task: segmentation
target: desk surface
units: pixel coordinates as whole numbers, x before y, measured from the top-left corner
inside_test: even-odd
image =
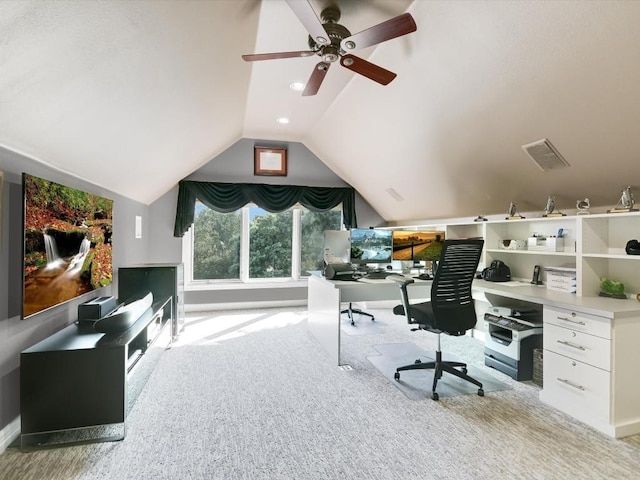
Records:
[[[563,308],[574,309],[586,313],[612,319],[634,317],[640,316],[640,302],[635,299],[617,299],[594,296],[581,296],[547,289],[544,285],[538,286],[526,284],[520,284],[515,286],[513,282],[504,283],[498,282],[491,282],[475,279],[472,286],[473,291],[492,294],[524,301]],[[383,288],[387,286],[395,286],[395,282],[389,278],[383,279],[369,279],[363,278],[356,281],[341,281],[327,280],[320,276],[324,280],[333,284],[342,291],[356,291],[370,288],[374,285]],[[415,279],[413,286],[422,287],[430,285],[432,281]],[[413,275],[403,275],[412,279]]]

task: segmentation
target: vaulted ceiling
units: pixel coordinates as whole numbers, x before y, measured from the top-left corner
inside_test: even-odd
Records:
[[[319,60],[317,56],[245,63],[241,54],[307,50],[307,31],[284,0],[121,1],[0,1],[0,145],[144,203],[152,203],[178,182],[243,137],[303,143],[339,176],[355,187],[386,221],[399,223],[419,219],[505,213],[511,201],[517,202],[521,211],[542,210],[548,195],[555,195],[560,209],[573,209],[578,198],[590,197],[592,205],[613,206],[625,186],[640,186],[638,159],[640,155],[640,1],[542,1],[334,0],[343,13],[340,22],[354,34],[404,12],[412,13],[418,31],[354,53],[399,75],[385,87],[334,63],[316,96],[304,97],[288,88],[291,82],[307,80]],[[521,145],[548,138],[571,166],[544,172],[523,152]],[[330,0],[310,1],[318,15]],[[277,124],[276,117],[290,117],[289,125]]]

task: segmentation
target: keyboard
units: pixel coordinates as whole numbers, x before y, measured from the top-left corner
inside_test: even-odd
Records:
[[[365,278],[370,279],[384,279],[391,273],[384,271],[372,271],[374,272],[370,272],[365,275]]]

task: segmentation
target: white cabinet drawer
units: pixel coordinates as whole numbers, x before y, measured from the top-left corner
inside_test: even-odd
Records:
[[[604,370],[610,371],[611,361],[611,341],[607,339],[591,335],[567,328],[562,328],[548,322],[544,327],[543,344],[545,349],[600,368]]]
[[[543,319],[545,324],[552,324],[597,336],[610,339],[611,337],[611,325],[610,320],[606,318],[561,308],[544,306],[543,311]]]
[[[544,397],[554,406],[587,423],[609,422],[610,373],[600,369],[545,350],[544,355],[544,371],[543,375]]]

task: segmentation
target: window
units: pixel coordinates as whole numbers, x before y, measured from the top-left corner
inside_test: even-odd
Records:
[[[334,210],[326,212],[313,212],[298,206],[281,213],[271,213],[255,206],[247,206],[233,213],[218,213],[198,202],[196,206],[194,224],[183,238],[184,261],[187,278],[197,282],[242,282],[296,279],[308,276],[311,270],[320,270],[322,266],[325,230],[340,230],[342,223],[342,210]]]
[[[292,242],[293,220],[293,210],[280,213],[270,213],[258,207],[250,207],[249,238],[249,278],[285,278],[292,277]]]
[[[193,280],[219,279],[238,279],[240,275],[240,237],[242,216],[238,212],[226,214],[216,212],[198,203],[196,207],[194,224],[192,228],[193,236],[192,276]]]

